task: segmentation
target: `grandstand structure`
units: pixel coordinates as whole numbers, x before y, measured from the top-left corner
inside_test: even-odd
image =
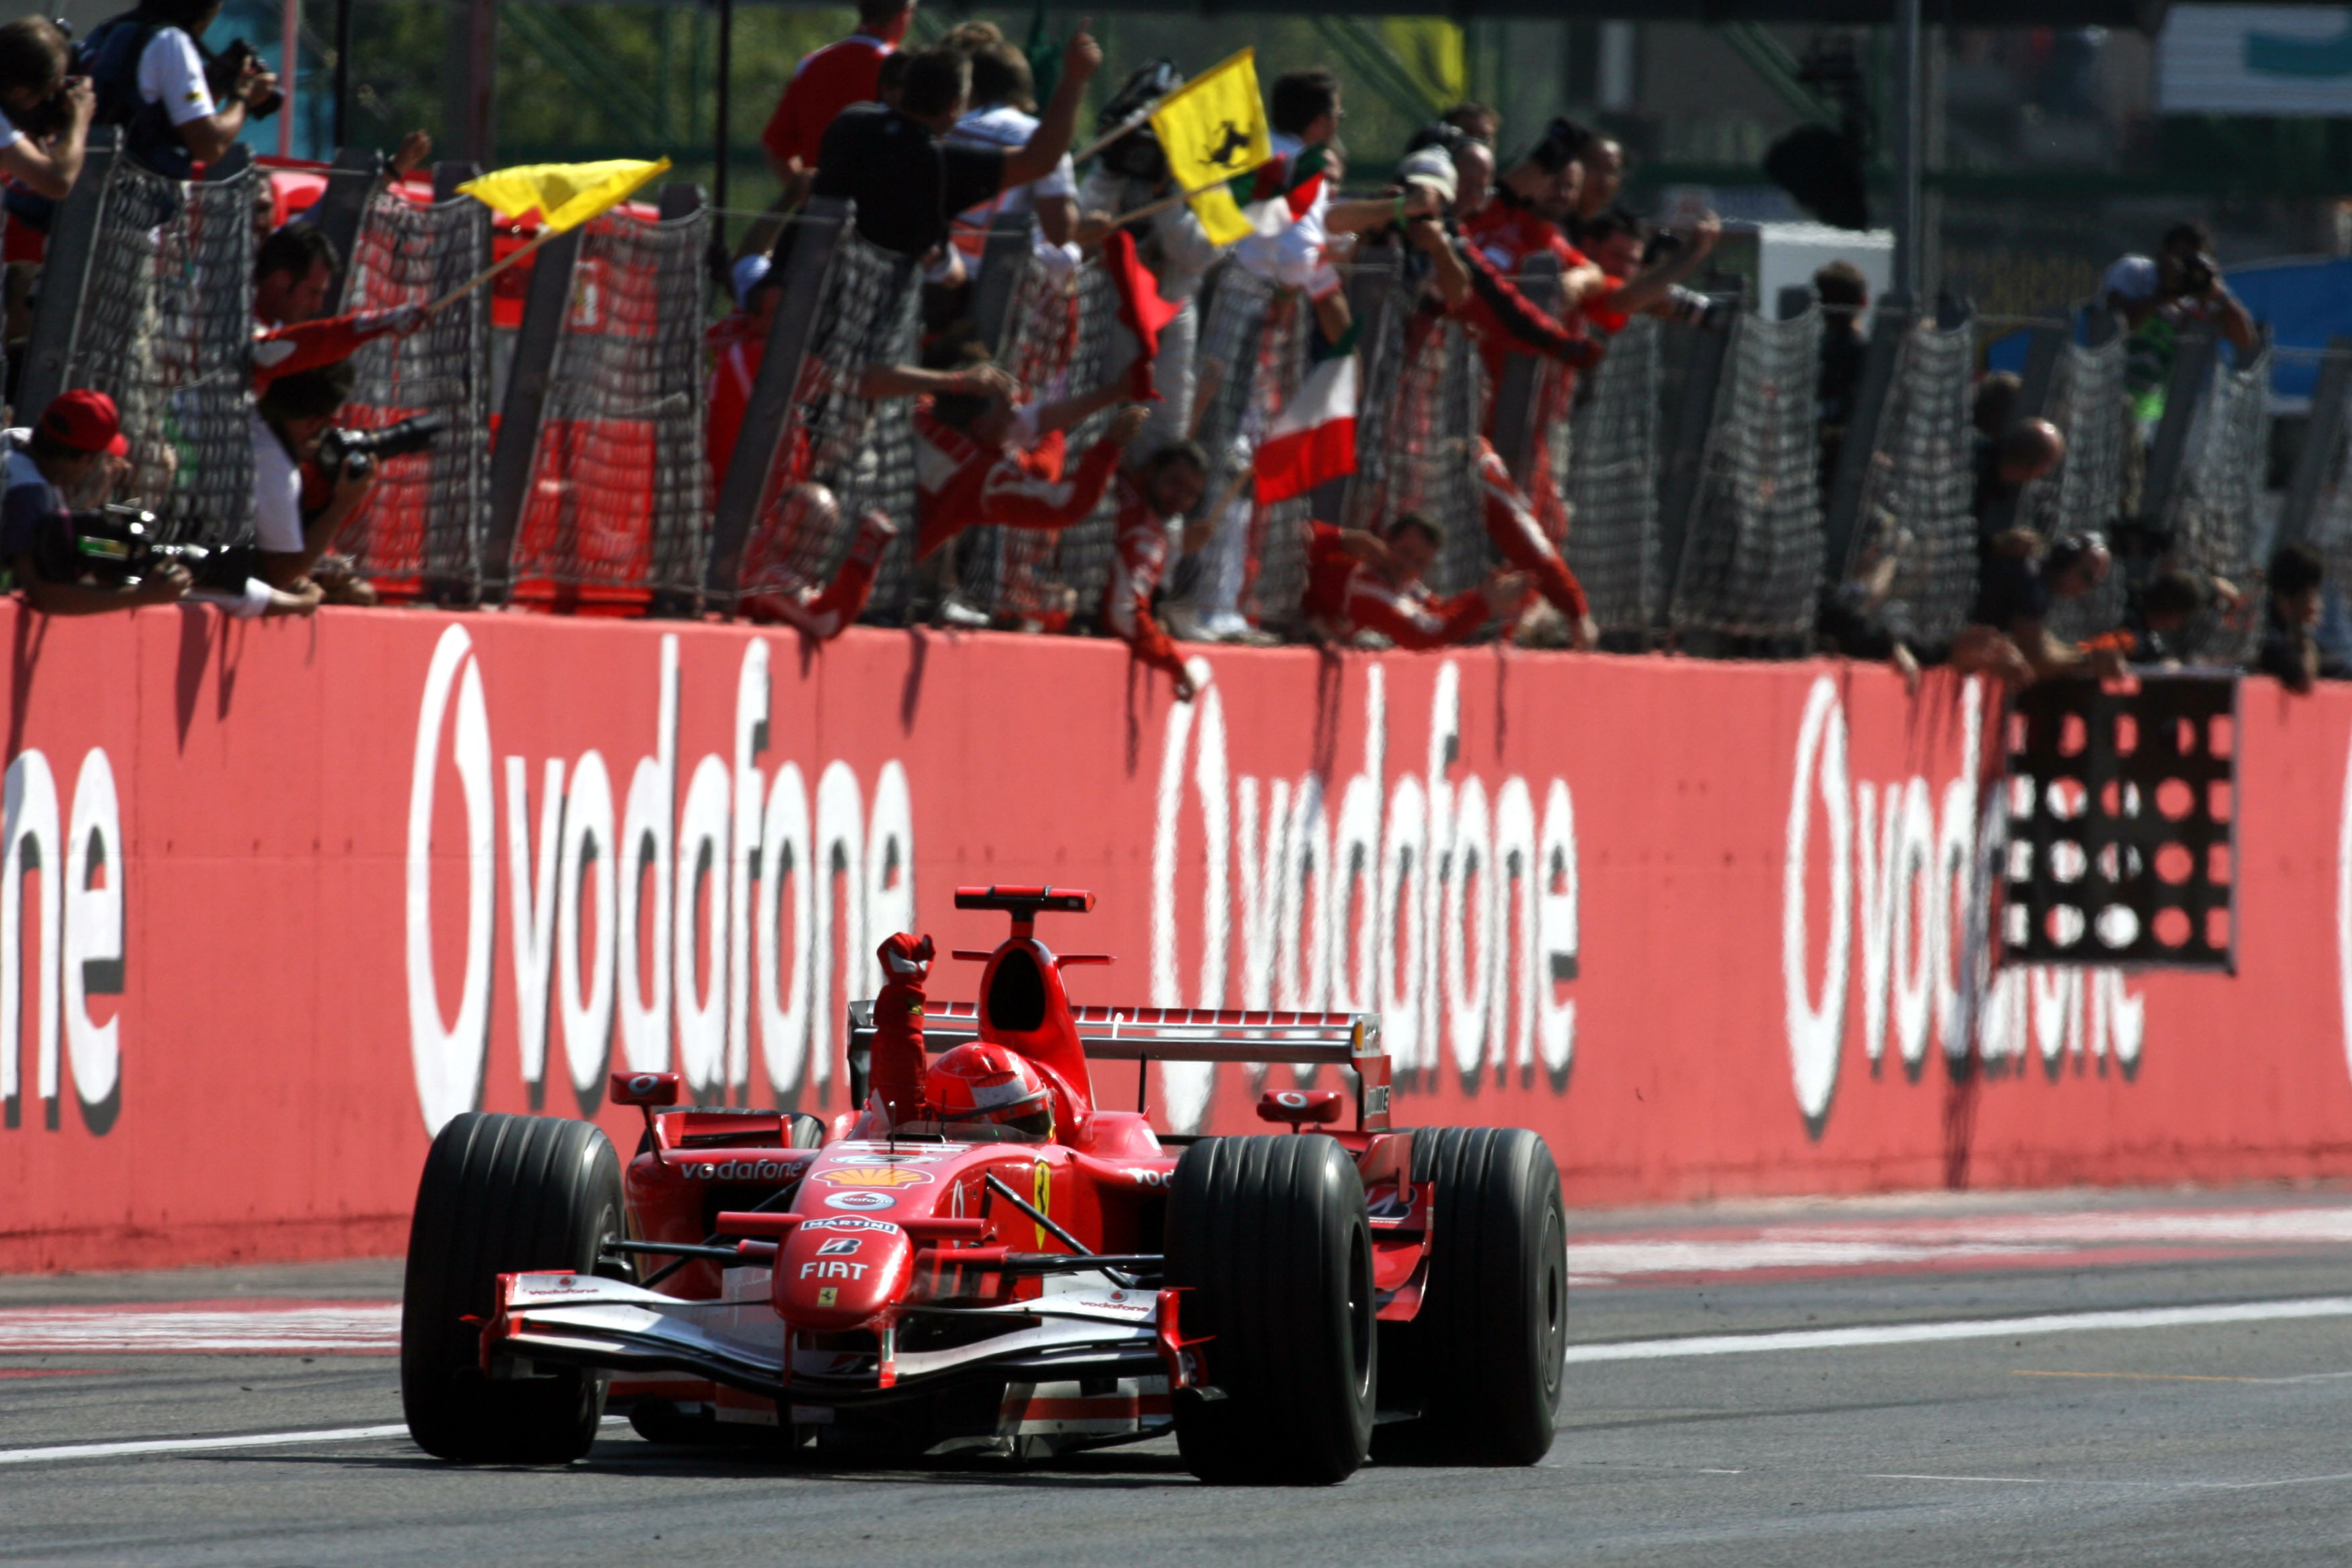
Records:
[[[1393,249],[1368,247],[1352,279],[1365,366],[1355,474],[1311,497],[1261,509],[1245,483],[1252,449],[1306,371],[1305,301],[1229,268],[1204,301],[1198,433],[1212,456],[1208,502],[1234,511],[1199,573],[1199,598],[1279,631],[1296,616],[1309,514],[1360,526],[1416,509],[1446,528],[1433,588],[1470,586],[1497,562],[1479,523],[1475,463],[1486,437],[1531,488],[1558,487],[1556,531],[1612,645],[1772,655],[1807,652],[1822,594],[1892,562],[1888,625],[1929,644],[1958,630],[1975,590],[1969,383],[1986,327],[1957,311],[1878,310],[1855,418],[1834,471],[1822,472],[1815,416],[1820,311],[1774,319],[1736,299],[1706,326],[1635,319],[1568,403],[1525,361],[1492,388],[1463,329],[1428,310]],[[996,626],[1086,629],[1111,562],[1108,510],[1055,536],[976,529],[935,570],[917,571],[911,399],[861,396],[863,370],[917,358],[920,279],[914,266],[860,239],[845,204],[818,201],[792,220],[781,263],[788,279],[730,470],[710,474],[703,455],[710,207],[695,186],[667,186],[652,211],[619,209],[539,250],[518,331],[502,351],[480,294],[363,354],[351,423],[373,426],[430,411],[448,423],[431,452],[400,459],[340,547],[394,596],[634,615],[729,614],[736,605],[749,542],[768,541],[762,568],[785,586],[820,586],[841,563],[860,514],[878,508],[902,525],[877,581],[868,618],[902,624],[951,599]],[[256,167],[231,159],[197,183],[168,182],[115,157],[101,132],[83,181],[59,212],[24,376],[24,407],[76,384],[114,393],[132,442],[135,488],[180,537],[237,543],[250,537],[248,319]],[[2180,557],[2252,590],[2269,540],[2307,538],[2352,565],[2352,371],[2340,346],[2323,374],[2304,467],[2274,518],[2261,483],[2269,439],[2266,358],[2240,367],[2210,336],[2189,336],[2145,466],[2119,412],[2123,347],[2109,333],[2053,324],[2036,331],[2019,412],[2050,416],[2068,437],[2067,460],[2019,499],[2017,521],[2048,532],[2135,526],[2172,540]],[[429,205],[386,193],[373,170],[354,164],[330,184],[350,266],[341,301],[352,309],[422,302],[478,270],[489,244],[487,218],[446,168]],[[1031,264],[1023,236],[992,246],[988,331],[1030,395],[1045,400],[1101,384],[1133,353],[1108,279],[1091,262],[1070,276]],[[2113,625],[2122,584],[2063,614]],[[797,506],[803,484],[829,489],[837,507]],[[1069,441],[1082,452],[1108,416],[1099,415]]]

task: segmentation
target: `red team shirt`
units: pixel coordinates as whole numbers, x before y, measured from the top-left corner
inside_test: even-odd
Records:
[[[1492,616],[1483,593],[1475,588],[1440,601],[1420,584],[1400,589],[1346,552],[1341,544],[1341,530],[1325,521],[1310,521],[1307,551],[1308,583],[1302,605],[1308,616],[1345,637],[1363,629],[1378,632],[1402,649],[1426,649],[1460,644],[1476,634]]]
[[[795,158],[804,170],[816,167],[823,134],[842,110],[853,105],[877,100],[881,61],[893,51],[890,43],[860,32],[811,54],[801,61],[761,138],[772,159],[780,165]]]
[[[1073,526],[1092,514],[1108,488],[1120,453],[1117,447],[1097,441],[1065,477],[1066,444],[1060,432],[1051,432],[1029,444],[986,447],[965,432],[935,417],[929,399],[918,400],[915,420],[917,476],[920,528],[917,555],[926,555],[967,528],[992,525],[1054,531]]]
[[[1173,677],[1184,674],[1182,657],[1150,613],[1150,601],[1161,580],[1169,553],[1166,520],[1153,509],[1129,472],[1118,471],[1110,490],[1116,509],[1113,566],[1105,588],[1101,616],[1104,627],[1129,644],[1136,658]]]

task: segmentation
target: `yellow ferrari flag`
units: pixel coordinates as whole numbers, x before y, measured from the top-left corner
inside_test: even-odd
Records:
[[[1245,48],[1166,97],[1150,118],[1166,157],[1172,180],[1187,195],[1210,239],[1226,245],[1255,232],[1225,187],[1226,183],[1254,171],[1273,158],[1270,132],[1255,69],[1254,49]]]
[[[494,171],[460,184],[457,189],[511,218],[537,210],[547,231],[560,233],[573,228],[622,202],[656,176],[671,169],[670,161],[666,157],[656,161],[614,160],[585,163],[522,165]]]

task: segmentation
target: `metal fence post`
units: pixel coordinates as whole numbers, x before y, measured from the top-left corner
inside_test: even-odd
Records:
[[[1346,284],[1351,319],[1358,323],[1359,374],[1369,371],[1372,347],[1381,342],[1397,301],[1396,281],[1402,266],[1402,247],[1392,241],[1361,251]],[[1327,481],[1311,493],[1310,505],[1313,516],[1354,527],[1361,521],[1354,517],[1353,498],[1359,468],[1352,468],[1347,475]],[[1379,394],[1361,379],[1359,384],[1359,407]],[[1386,520],[1372,520],[1375,526]]]
[[[1007,315],[1031,262],[1034,216],[1027,211],[997,214],[987,234],[979,279],[974,285],[972,298],[973,318],[979,342],[1001,357],[1008,345],[1003,341]]]
[[[110,178],[119,153],[117,128],[103,125],[89,130],[82,171],[68,198],[58,205],[53,216],[16,407],[16,421],[27,424],[67,385],[82,302]]]
[[[576,227],[547,242],[535,255],[492,458],[488,528],[483,542],[484,600],[496,600],[510,589],[512,548],[529,493],[554,356],[571,310],[573,276],[582,244],[582,231]]]
[[[428,574],[425,589],[432,603],[443,605],[468,605],[482,601],[487,564],[483,552],[489,505],[488,486],[469,487],[474,514],[467,521],[472,537],[472,570],[461,575]],[[475,333],[473,377],[480,422],[487,426],[495,374],[494,333],[490,329],[492,306],[483,291],[478,290],[461,307],[475,312],[479,330]],[[482,167],[472,161],[437,161],[433,167],[433,199],[436,205],[461,199],[457,186],[480,175]],[[482,243],[472,256],[446,258],[444,266],[459,279],[475,276],[492,263],[495,247],[495,226],[485,222],[480,228]],[[452,454],[437,451],[432,459],[436,465],[455,458]],[[483,437],[486,446],[490,438],[486,428]]]
[[[1528,484],[1535,441],[1534,417],[1538,374],[1543,363],[1536,355],[1515,352],[1507,357],[1495,395],[1493,426],[1496,449],[1523,489]],[[1556,315],[1563,284],[1557,258],[1539,253],[1527,259],[1528,271],[1518,282],[1520,292],[1538,309]]]
[[[368,208],[375,194],[383,187],[389,171],[383,156],[373,148],[341,148],[327,173],[326,186],[315,207],[313,222],[332,244],[337,262],[325,313],[338,315],[345,310],[357,241]]]
[[[1660,562],[1671,563],[1656,615],[1661,630],[1670,626],[1673,605],[1686,566],[1685,557],[1694,515],[1705,498],[1705,466],[1729,364],[1747,321],[1743,284],[1735,281],[1730,291],[1729,325],[1723,331],[1694,327],[1664,462],[1658,515]]]
[[[2161,537],[2170,532],[2170,514],[2189,457],[2188,441],[2196,417],[2210,388],[2219,356],[2219,338],[2210,327],[2201,324],[2182,336],[2177,344],[2168,384],[2165,409],[2151,446],[2138,521],[2143,532]]]
[[[2289,486],[2279,522],[2278,544],[2312,540],[2321,496],[2335,467],[2347,413],[2352,410],[2352,337],[2336,336],[2329,340],[2313,393],[2306,437]]]
[[[1875,314],[1851,420],[1845,429],[1824,510],[1824,564],[1829,583],[1842,582],[1847,569],[1871,462],[1875,454],[1883,416],[1895,384],[1904,347],[1917,321],[1917,313],[1899,307],[1882,307]]]
[[[738,586],[741,557],[783,444],[805,358],[814,341],[826,285],[854,213],[850,201],[816,197],[793,220],[799,232],[790,250],[791,266],[728,470],[720,481],[705,574],[705,600],[717,606],[731,606]]]

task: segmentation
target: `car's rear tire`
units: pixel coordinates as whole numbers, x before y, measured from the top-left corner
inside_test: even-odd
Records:
[[[1348,1478],[1367,1458],[1374,1415],[1378,1340],[1370,1235],[1361,1178],[1348,1150],[1328,1136],[1293,1134],[1222,1138],[1196,1142],[1184,1152],[1171,1178],[1165,1243],[1168,1284],[1182,1289],[1179,1321],[1185,1337],[1212,1336],[1202,1349],[1213,1399],[1186,1391],[1175,1401],[1179,1444],[1187,1467],[1203,1481],[1329,1485]]]
[[[1551,1447],[1563,1373],[1568,1303],[1564,1214],[1556,1163],[1539,1135],[1517,1128],[1438,1128],[1415,1131],[1411,1161],[1414,1181],[1435,1183],[1433,1244],[1422,1307],[1412,1321],[1383,1325],[1383,1407],[1421,1410],[1420,1419],[1381,1427],[1381,1458],[1466,1465],[1531,1465]]]
[[[435,1140],[421,1177],[408,1250],[402,1321],[401,1381],[404,1409],[412,1436],[423,1449],[444,1458],[474,1463],[562,1464],[583,1456],[597,1435],[608,1378],[573,1367],[541,1365],[537,1375],[493,1381],[478,1366],[481,1327],[493,1312],[496,1279],[503,1273],[551,1269],[594,1273],[603,1243],[625,1234],[618,1157],[603,1131],[582,1121],[467,1112],[451,1120]]]

